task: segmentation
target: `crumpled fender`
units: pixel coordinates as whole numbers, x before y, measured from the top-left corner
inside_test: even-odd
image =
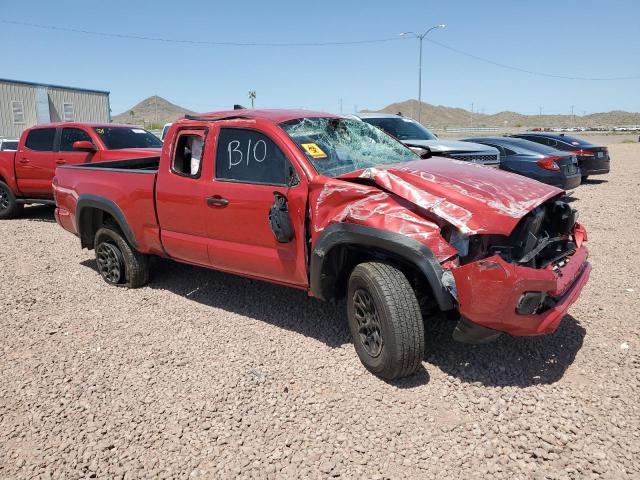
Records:
[[[457,251],[440,235],[440,227],[411,210],[413,205],[401,203],[391,195],[377,188],[325,177],[320,181],[310,183],[310,206],[312,218],[312,244],[315,245],[319,235],[329,225],[344,222],[366,226],[402,234],[423,244],[431,250],[437,260],[441,262],[456,255]]]

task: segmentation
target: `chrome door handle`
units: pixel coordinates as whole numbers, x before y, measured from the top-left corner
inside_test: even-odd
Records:
[[[66,164],[66,160],[62,159],[58,159],[57,161],[56,159],[56,164],[58,165],[62,165]]]
[[[208,205],[212,207],[225,207],[229,204],[228,200],[219,196],[211,196],[213,197],[208,197],[206,200]]]

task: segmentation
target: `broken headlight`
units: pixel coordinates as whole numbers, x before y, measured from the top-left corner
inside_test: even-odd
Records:
[[[448,242],[452,246],[457,250],[460,257],[466,257],[469,253],[469,236],[457,229],[453,228],[449,237]]]

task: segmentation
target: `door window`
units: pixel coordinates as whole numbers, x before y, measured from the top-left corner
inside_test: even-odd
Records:
[[[204,147],[204,138],[201,133],[187,132],[178,134],[172,162],[172,171],[178,175],[195,178],[199,178],[202,166],[202,159]]]
[[[88,141],[93,142],[89,134],[83,130],[78,128],[63,128],[60,141],[60,151],[74,151],[73,147],[73,143],[77,141]]]
[[[52,151],[53,147],[56,129],[54,128],[44,128],[40,129],[34,129],[29,132],[25,144],[28,149],[35,151]]]
[[[217,148],[215,172],[216,179],[222,180],[256,184],[277,185],[287,185],[287,177],[291,175],[290,163],[280,148],[267,136],[259,132],[247,129],[227,128],[220,128]]]

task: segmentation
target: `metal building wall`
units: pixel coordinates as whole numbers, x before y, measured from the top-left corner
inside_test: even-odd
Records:
[[[36,86],[24,85],[0,81],[0,136],[11,137],[19,137],[24,129],[37,123],[36,106]],[[13,120],[12,101],[23,101],[23,106],[25,125],[14,125]]]
[[[74,121],[79,122],[109,122],[109,112],[108,95],[103,93],[82,91],[76,91],[68,89],[60,89],[51,87],[48,89],[50,114],[51,122],[59,122],[63,121],[63,103],[72,103],[74,107],[74,112],[75,116]]]
[[[49,117],[51,122],[63,122],[63,103],[73,103],[74,121],[81,122],[110,122],[109,101],[109,94],[105,92],[97,92],[43,85],[22,84],[17,82],[8,82],[0,80],[0,136],[11,137],[19,137],[24,129],[39,123],[37,109],[37,92],[39,88],[45,90],[48,97]],[[23,102],[24,124],[13,125],[12,101],[19,101]]]

